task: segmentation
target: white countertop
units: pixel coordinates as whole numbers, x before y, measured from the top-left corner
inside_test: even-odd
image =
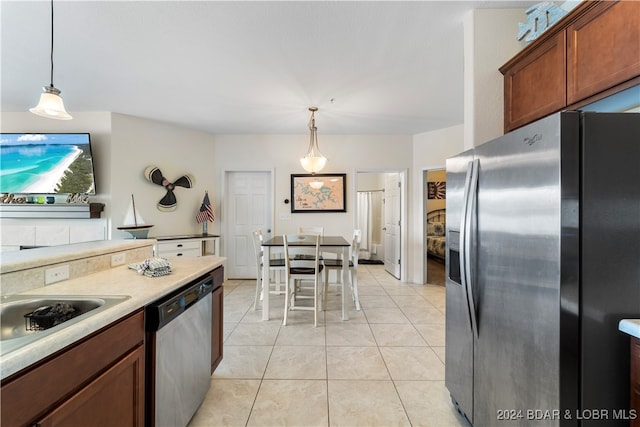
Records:
[[[637,338],[640,338],[640,319],[624,319],[619,322],[619,330]]]
[[[93,296],[126,295],[132,297],[114,306],[13,351],[0,357],[0,377],[3,379],[113,322],[137,310],[223,264],[225,258],[214,256],[205,256],[196,258],[178,257],[169,258],[172,263],[172,273],[166,276],[154,278],[143,276],[124,265],[101,272],[75,279],[68,280],[25,292],[20,295],[74,295]]]

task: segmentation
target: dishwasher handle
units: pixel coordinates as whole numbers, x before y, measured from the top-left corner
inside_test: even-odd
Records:
[[[182,313],[204,297],[214,289],[213,280],[210,275],[206,275],[186,285],[167,296],[146,306],[145,327],[146,331],[157,331],[175,319]]]
[[[188,292],[184,294],[184,309],[187,309],[204,297],[213,290],[213,283],[211,279],[207,281],[196,286],[192,287]]]

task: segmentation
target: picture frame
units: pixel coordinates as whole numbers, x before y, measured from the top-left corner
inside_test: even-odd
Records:
[[[428,192],[427,190],[428,199],[446,199],[446,182],[427,182],[427,186]]]
[[[346,174],[291,174],[291,213],[300,213],[321,212],[325,213],[334,212],[346,212]]]

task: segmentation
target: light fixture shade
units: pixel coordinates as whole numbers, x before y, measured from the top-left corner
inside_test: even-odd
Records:
[[[72,116],[65,110],[64,104],[62,99],[59,95],[60,91],[56,88],[52,86],[44,86],[44,93],[41,94],[39,102],[37,106],[30,109],[30,112],[40,116],[61,120],[71,120]]]
[[[319,150],[317,140],[317,128],[315,125],[315,117],[314,113],[318,110],[317,107],[310,107],[311,114],[311,118],[309,123],[310,137],[309,147],[306,156],[300,159],[302,167],[308,172],[313,174],[322,170],[326,164],[327,160]]]
[[[302,167],[309,173],[315,173],[319,172],[323,169],[326,164],[327,160],[324,156],[320,155],[321,156],[306,156],[300,159]]]

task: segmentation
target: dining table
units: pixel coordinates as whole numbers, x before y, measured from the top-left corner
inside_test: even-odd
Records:
[[[342,311],[341,320],[349,320],[348,311],[346,308],[346,284],[348,283],[349,265],[349,250],[351,245],[344,237],[337,235],[320,236],[320,251],[322,254],[327,253],[335,253],[342,261],[342,278],[341,283],[342,287],[341,296]],[[277,235],[272,238],[262,242],[264,260],[269,260],[275,254],[284,252],[284,239],[282,235]],[[262,320],[269,320],[269,296],[270,298],[269,286],[263,286],[262,291],[263,296],[262,301]],[[269,283],[269,262],[263,262],[263,284]],[[301,241],[299,242],[289,242],[288,246],[315,246],[315,243]]]

